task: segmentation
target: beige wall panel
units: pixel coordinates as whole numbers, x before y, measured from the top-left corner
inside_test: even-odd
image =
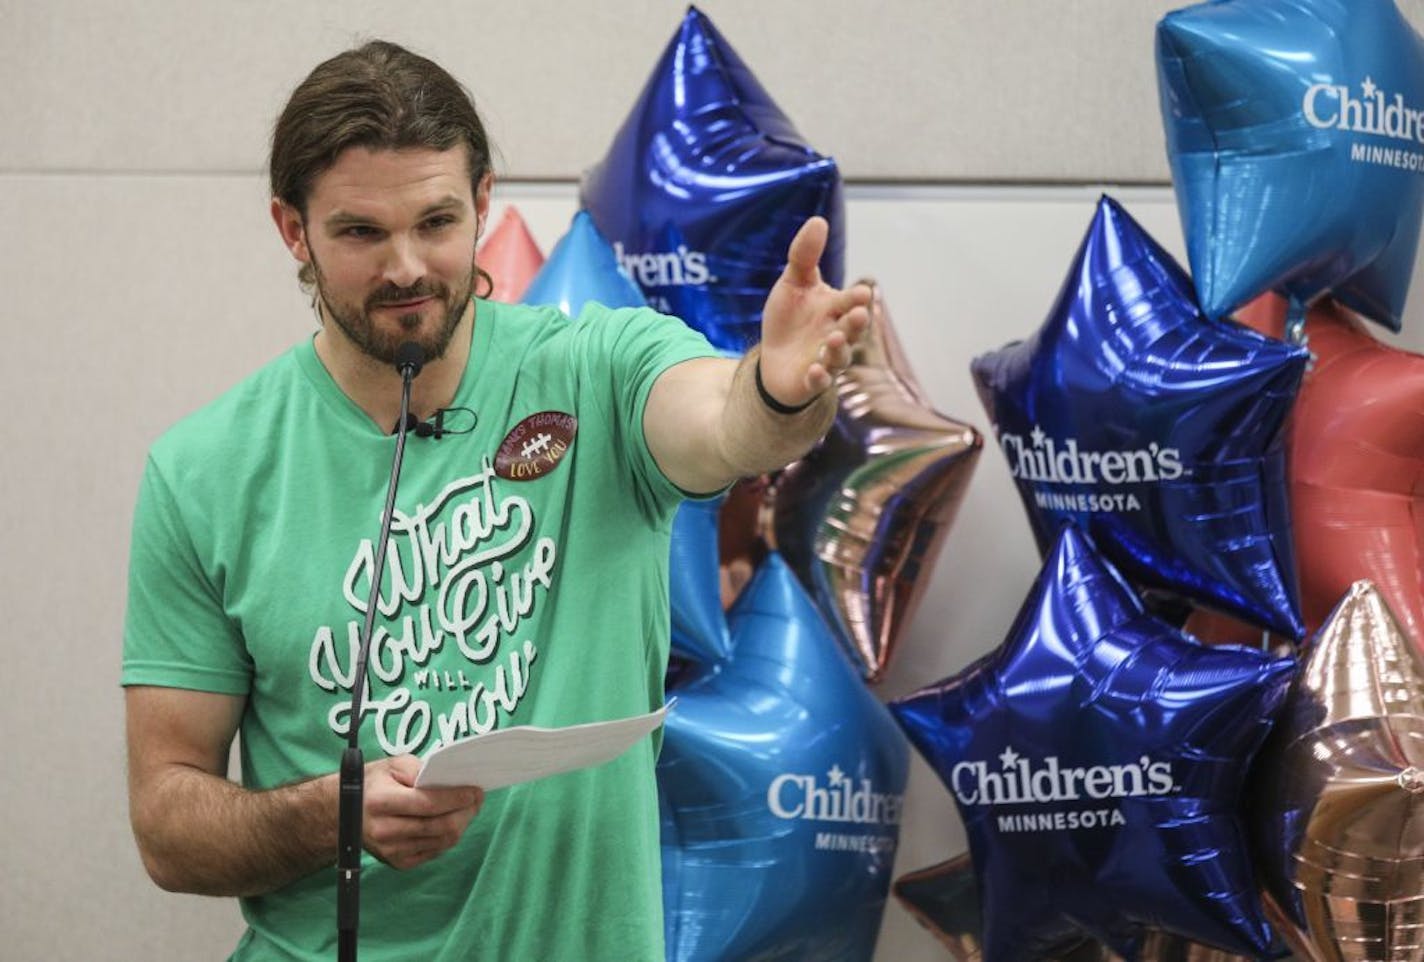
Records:
[[[432,55],[473,88],[503,155],[507,177],[574,179],[603,154],[686,8],[670,0],[638,0],[577,4],[554,0],[442,0],[414,5],[381,0],[229,3],[0,0],[0,130],[0,170],[257,171],[262,165],[269,128],[290,88],[320,59],[371,35],[389,37]],[[708,0],[702,6],[806,136],[855,180],[1165,182],[1168,178],[1153,68],[1153,30],[1161,14],[1184,4],[1152,0],[896,0],[824,0],[814,4]],[[1416,23],[1424,22],[1424,0],[1401,0]]]

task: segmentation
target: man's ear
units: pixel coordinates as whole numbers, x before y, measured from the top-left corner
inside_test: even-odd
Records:
[[[284,244],[295,259],[304,264],[311,263],[310,251],[307,243],[305,226],[302,215],[297,209],[277,198],[271,200],[271,214]]]
[[[494,180],[494,173],[490,170],[482,178],[476,190],[474,200],[477,224],[476,241],[483,237],[491,200],[491,193]]]

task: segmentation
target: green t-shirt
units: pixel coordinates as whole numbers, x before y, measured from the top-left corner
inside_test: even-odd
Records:
[[[468,734],[515,725],[559,726],[632,716],[661,706],[669,630],[667,558],[672,514],[683,495],[657,468],[642,433],[643,407],[656,376],[677,362],[714,353],[702,337],[678,322],[646,310],[588,309],[573,323],[556,311],[478,301],[470,359],[453,404],[475,412],[473,433],[408,440],[369,663],[370,687],[360,738],[368,761],[383,754],[420,753]],[[134,522],[122,684],[178,687],[247,696],[240,738],[243,784],[256,790],[331,772],[338,766],[394,442],[335,385],[308,340],[168,432],[151,450]],[[362,960],[663,960],[655,739],[645,739],[612,763],[492,792],[457,847],[424,865],[401,873],[364,856],[360,940]],[[249,927],[233,957],[242,960],[335,958],[335,871],[325,869],[266,896],[241,900]]]

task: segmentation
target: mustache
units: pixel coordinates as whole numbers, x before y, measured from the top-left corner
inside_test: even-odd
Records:
[[[379,307],[389,304],[397,304],[428,297],[444,297],[446,293],[445,285],[435,281],[422,280],[411,286],[404,287],[388,284],[371,293],[366,300],[367,309]]]

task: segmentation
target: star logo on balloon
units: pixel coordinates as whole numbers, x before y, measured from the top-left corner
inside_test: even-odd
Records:
[[[1075,937],[1097,937],[1124,958],[1134,958],[1147,929],[1158,927],[1241,954],[1258,955],[1270,946],[1239,811],[1244,777],[1286,695],[1295,663],[1245,648],[1208,648],[1146,614],[1135,594],[1076,528],[1064,527],[1003,645],[964,671],[890,705],[915,746],[954,795],[969,838],[982,896],[984,957],[1002,962],[1025,962],[1056,951]],[[989,758],[1006,764],[993,772]]]
[[[1167,14],[1157,29],[1157,68],[1169,159],[1195,281],[1205,313],[1218,318],[1271,289],[1305,305],[1327,291],[1354,310],[1392,330],[1399,330],[1424,214],[1424,182],[1416,117],[1424,107],[1424,42],[1391,0],[1219,0]]]
[[[908,766],[908,746],[887,709],[868,690],[827,631],[820,614],[778,554],[770,554],[729,612],[733,649],[725,661],[694,667],[674,691],[677,707],[668,715],[657,772],[660,789],[668,959],[679,962],[759,958],[868,958],[874,948],[889,887]]]
[[[1424,657],[1402,630],[1377,588],[1366,580],[1351,586],[1306,652],[1300,679],[1265,749],[1253,783],[1255,838],[1273,921],[1301,960],[1320,962],[1345,958],[1399,959],[1418,953],[1417,925],[1410,923],[1424,912],[1424,833],[1424,786],[1418,775],[1424,764]]]
[[[973,360],[972,374],[1029,517],[1040,551],[1046,551],[1064,522],[1081,526],[1120,570],[1138,585],[1184,596],[1295,639],[1303,635],[1291,541],[1282,431],[1307,363],[1308,353],[1229,322],[1210,321],[1198,311],[1189,280],[1170,256],[1111,198],[1103,197],[1048,319],[1030,338]]]

